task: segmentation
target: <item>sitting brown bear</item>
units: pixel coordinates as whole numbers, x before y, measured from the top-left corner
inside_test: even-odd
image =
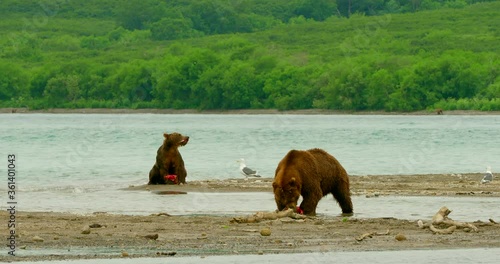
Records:
[[[296,212],[303,213],[307,215],[315,215],[317,205],[320,199],[331,192],[345,215],[352,215],[353,211],[353,207],[350,196],[349,179],[346,171],[336,159],[322,149],[311,149],[306,151],[296,150],[291,150],[280,162],[275,172],[273,187],[276,203],[279,211],[290,208]],[[303,200],[298,209],[297,207],[297,201],[302,194]]]
[[[156,162],[149,174],[149,180],[148,184],[174,184],[187,183],[185,181],[187,174],[182,157],[178,150],[178,147],[186,145],[190,138],[177,133],[168,134],[164,132],[164,140],[163,145],[159,147],[156,158]]]

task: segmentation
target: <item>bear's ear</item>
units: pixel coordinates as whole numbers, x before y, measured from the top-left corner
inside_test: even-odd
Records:
[[[291,187],[295,187],[296,185],[296,181],[295,177],[292,177],[290,181],[289,180],[289,184]]]
[[[163,135],[165,139],[169,139],[168,138],[169,135],[166,133],[163,134]]]

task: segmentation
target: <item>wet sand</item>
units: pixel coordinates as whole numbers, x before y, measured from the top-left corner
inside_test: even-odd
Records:
[[[418,196],[422,195],[429,196],[477,196],[500,197],[500,181],[494,181],[489,184],[479,184],[484,174],[472,173],[465,173],[463,174],[433,174],[411,175],[367,175],[363,176],[355,175],[350,177],[350,186],[352,195],[405,195]],[[131,186],[123,190],[145,190],[158,193],[158,194],[165,193],[165,194],[179,192],[272,192],[272,178],[255,178],[247,180],[241,179],[195,181],[189,182],[185,185],[149,185]]]
[[[97,212],[87,215],[47,212],[16,212],[16,257],[7,256],[8,248],[4,248],[5,254],[0,255],[0,261],[49,260],[100,258],[164,257],[225,255],[295,253],[342,251],[371,251],[417,249],[435,249],[500,247],[500,219],[489,219],[485,216],[476,216],[482,220],[472,223],[478,228],[477,232],[459,228],[449,235],[435,234],[428,229],[420,229],[414,220],[398,219],[398,215],[386,218],[371,218],[319,216],[302,219],[282,218],[251,223],[236,223],[234,219],[251,215],[233,216],[223,215],[219,216],[195,215],[171,216],[164,212],[148,216],[115,215],[104,212]],[[399,196],[403,195],[420,196],[459,196],[500,197],[500,181],[494,181],[488,184],[478,184],[482,174],[464,174],[460,175],[351,176],[351,190],[353,195],[374,196]],[[139,190],[168,193],[177,192],[270,192],[272,179],[234,180],[195,181],[182,186],[131,186],[125,190]],[[8,219],[8,212],[3,210],[0,214],[1,219]],[[436,204],[436,212],[443,205]],[[366,233],[373,234],[359,240]]]

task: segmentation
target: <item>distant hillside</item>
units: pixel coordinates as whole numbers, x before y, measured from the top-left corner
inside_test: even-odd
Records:
[[[332,1],[224,1],[193,1],[187,0],[165,1],[131,1],[121,7],[118,0],[66,1],[21,1],[5,0],[0,3],[0,34],[5,37],[0,38],[0,107],[65,108],[99,107],[116,108],[237,109],[312,109],[412,111],[439,108],[446,109],[500,110],[500,1],[468,4],[464,1],[433,2],[424,0],[414,11],[394,1],[380,1],[380,7],[365,8],[363,14],[345,11],[340,0],[333,6],[325,5]],[[139,16],[134,21],[132,11],[140,9],[150,16]],[[209,7],[217,11],[214,17],[210,17]],[[393,9],[388,9],[389,3],[395,4]],[[317,10],[331,10],[324,14]]]

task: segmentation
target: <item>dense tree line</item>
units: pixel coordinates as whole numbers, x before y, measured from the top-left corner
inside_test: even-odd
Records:
[[[68,18],[96,18],[113,20],[116,25],[128,30],[151,30],[151,39],[160,40],[169,40],[194,37],[205,35],[254,32],[269,29],[277,25],[290,22],[291,19],[302,18],[318,21],[323,21],[330,17],[349,17],[354,14],[375,15],[381,15],[391,13],[403,13],[437,9],[445,7],[462,8],[472,3],[494,1],[494,0],[358,0],[277,0],[270,1],[264,0],[156,0],[97,0],[75,1],[61,0],[45,1],[25,0],[21,2],[14,0],[3,0],[0,4],[0,13],[8,15],[15,13],[38,15],[42,13]]]
[[[359,111],[364,110],[408,111],[437,108],[456,109],[500,110],[500,66],[499,28],[500,1],[466,6],[466,1],[332,1],[324,0],[262,1],[203,1],[178,0],[172,1],[131,1],[118,5],[116,0],[68,1],[63,0],[46,2],[28,1],[24,4],[13,5],[7,0],[0,5],[7,18],[0,22],[0,33],[7,37],[0,40],[0,107],[14,106],[35,108],[64,107],[235,109],[253,108],[302,109],[315,108]],[[444,6],[461,7],[453,9],[414,12],[423,9],[436,9]],[[36,16],[40,10],[45,17]]]

